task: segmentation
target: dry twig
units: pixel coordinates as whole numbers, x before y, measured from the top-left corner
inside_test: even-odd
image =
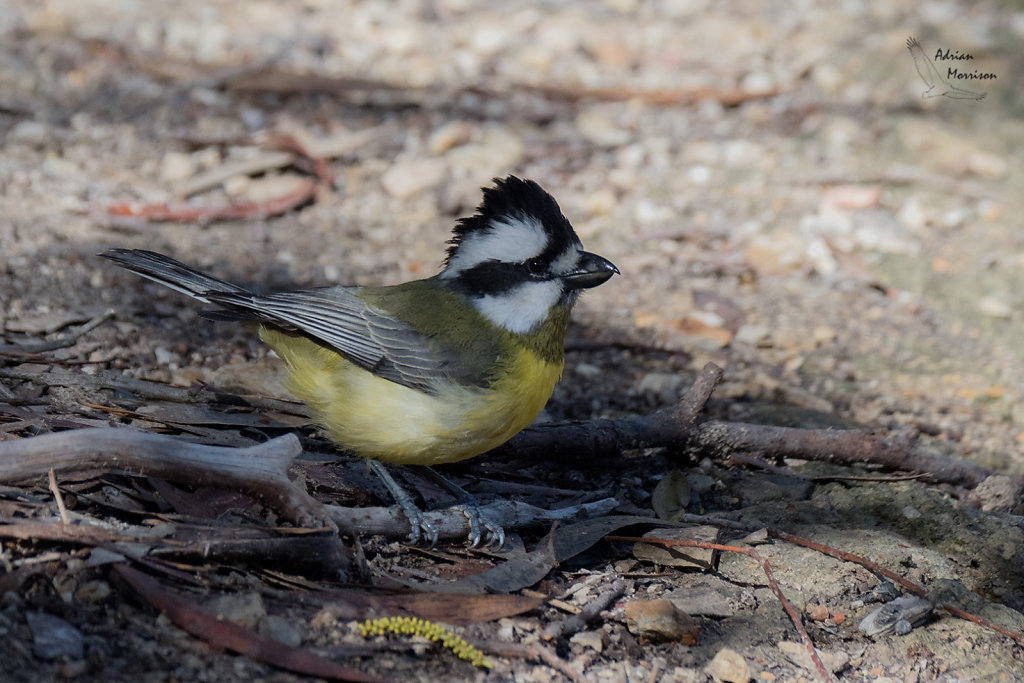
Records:
[[[808,429],[719,421],[695,422],[721,375],[721,369],[709,362],[677,405],[642,416],[542,425],[526,429],[498,450],[521,457],[568,458],[619,457],[623,450],[656,447],[664,447],[716,455],[723,458],[733,452],[757,453],[766,458],[789,457],[836,463],[871,463],[898,470],[925,473],[922,479],[972,488],[992,474],[990,469],[961,460],[929,452],[917,445],[917,432],[910,429],[892,432],[869,429]]]
[[[480,513],[489,520],[507,529],[522,528],[555,522],[569,522],[606,515],[618,505],[616,499],[608,498],[603,500],[552,510],[548,510],[518,501],[498,500],[479,507]],[[341,531],[354,536],[384,535],[389,538],[407,538],[410,530],[408,520],[396,508],[372,507],[350,508],[326,504],[325,509]],[[424,517],[437,531],[439,540],[466,538],[470,528],[466,515],[459,508],[424,511]]]
[[[345,155],[365,144],[379,138],[393,130],[393,126],[389,124],[388,123],[354,132],[346,131],[296,145],[280,146],[245,159],[230,159],[218,166],[191,178],[177,188],[177,194],[187,197],[214,188],[230,178],[237,176],[254,175],[294,165],[300,156],[311,159],[326,160]],[[294,136],[290,136],[290,140],[294,140]]]
[[[730,455],[727,461],[728,465],[740,464],[747,465],[775,474],[805,481],[816,482],[847,481],[870,482],[881,482],[885,483],[914,480],[925,478],[928,474],[920,473],[901,475],[845,475],[841,474],[813,475],[804,474],[788,467],[782,467],[774,465],[759,457],[737,452]]]
[[[929,599],[927,590],[922,586],[864,557],[779,530],[766,529],[768,536],[811,549],[842,561],[852,562],[879,576],[886,578],[922,598]],[[1024,645],[1024,634],[1006,629],[948,603],[943,603],[938,606],[955,615],[987,628],[991,629]],[[704,524],[710,524],[721,527],[750,532],[760,531],[760,528],[737,521],[702,515],[682,514],[677,521]]]
[[[54,467],[50,467],[48,474],[48,481],[49,487],[56,501],[62,522],[65,524],[70,524],[70,518],[57,482]]]
[[[605,540],[639,543],[659,543],[667,547],[689,547],[740,553],[749,556],[757,562],[766,576],[769,586],[790,618],[802,641],[807,648],[813,662],[824,680],[837,683],[835,676],[825,667],[818,654],[813,642],[803,626],[799,613],[784,595],[775,578],[768,559],[759,554],[755,549],[700,541],[662,539],[646,537],[608,536]]]
[[[626,87],[608,87],[600,88],[565,85],[540,85],[518,84],[513,87],[539,93],[551,98],[571,100],[637,101],[656,106],[680,106],[708,100],[715,101],[726,107],[735,107],[748,101],[771,98],[781,93],[779,89],[757,90],[702,88],[677,89],[673,88],[651,89],[641,89]]]
[[[557,638],[576,633],[582,630],[613,602],[623,595],[629,585],[625,580],[616,580],[612,586],[586,605],[579,613],[556,622],[552,622],[545,628],[544,633],[545,638]]]
[[[33,342],[24,344],[0,345],[0,353],[24,354],[28,355],[48,352],[71,346],[76,343],[78,339],[113,317],[115,313],[114,309],[108,309],[87,322],[54,340]]]
[[[107,210],[110,215],[117,217],[140,218],[156,222],[171,221],[204,223],[216,220],[255,218],[263,218],[280,215],[306,203],[314,198],[318,186],[316,180],[302,179],[297,188],[281,196],[259,201],[248,201],[209,206],[178,203],[139,204],[133,203],[118,203],[110,205]]]

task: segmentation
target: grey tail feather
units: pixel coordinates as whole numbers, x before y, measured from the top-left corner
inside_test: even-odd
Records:
[[[133,272],[201,301],[212,303],[205,295],[230,293],[234,294],[251,295],[248,290],[203,273],[174,259],[152,251],[127,249],[112,249],[100,255]]]

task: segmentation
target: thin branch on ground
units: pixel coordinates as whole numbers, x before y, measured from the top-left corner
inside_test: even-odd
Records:
[[[694,447],[724,457],[731,452],[755,452],[766,458],[792,457],[823,462],[848,464],[869,463],[897,470],[926,473],[925,481],[947,483],[972,488],[992,474],[991,470],[969,462],[935,453],[930,453],[917,445],[917,430],[907,429],[892,432],[872,429],[810,429],[718,421],[709,421],[701,424],[693,440]]]
[[[813,662],[824,680],[837,683],[836,677],[825,667],[818,654],[813,642],[803,626],[802,621],[798,612],[785,596],[775,578],[769,561],[752,548],[699,541],[663,539],[646,537],[607,536],[605,540],[638,543],[662,544],[667,547],[688,547],[740,553],[749,556],[757,562],[766,576],[770,588],[780,602],[790,618],[802,641],[807,648]]]
[[[712,420],[698,423],[696,419],[722,374],[721,369],[709,362],[678,404],[642,416],[540,425],[521,432],[497,452],[521,457],[556,458],[587,457],[618,458],[623,450],[663,447],[715,456],[724,459],[734,452],[756,453],[765,458],[788,457],[843,464],[870,463],[898,470],[923,473],[923,480],[973,488],[993,473],[987,468],[955,458],[929,452],[917,443],[917,431],[909,429],[890,432],[872,429],[808,429]]]
[[[930,599],[926,588],[864,557],[810,540],[804,537],[778,530],[766,529],[768,536],[819,552],[839,560],[855,563],[877,575],[887,579],[924,599]],[[1024,633],[1009,630],[948,603],[942,603],[935,605],[955,615],[987,628],[991,629],[1024,645]],[[707,524],[747,532],[756,532],[764,528],[732,520],[715,517],[690,514],[682,514],[677,521],[700,524]]]
[[[497,500],[489,504],[479,506],[480,513],[487,519],[507,529],[517,529],[555,522],[570,522],[602,516],[611,512],[618,504],[616,499],[608,498],[603,500],[552,510],[544,509],[523,502],[504,500]],[[410,531],[409,522],[397,507],[367,507],[351,508],[325,504],[325,510],[343,533],[355,536],[382,535],[389,538],[407,538]],[[470,530],[470,523],[466,515],[458,507],[438,510],[423,511],[424,519],[438,531],[438,540],[465,539]]]
[[[35,354],[48,352],[71,346],[83,336],[108,320],[114,317],[115,313],[114,309],[108,309],[85,323],[54,340],[29,342],[24,344],[16,344],[0,345],[0,352],[15,354]]]
[[[544,631],[544,637],[549,639],[558,638],[574,634],[585,629],[588,624],[596,619],[600,614],[604,610],[616,600],[623,595],[631,583],[623,580],[616,580],[611,587],[586,604],[584,608],[577,614],[549,624]]]
[[[54,497],[61,517],[61,521],[65,524],[69,524],[70,520],[67,508],[66,507],[57,482],[54,468],[50,467],[48,474],[48,482],[50,490]]]
[[[280,215],[311,201],[315,196],[318,185],[315,180],[302,178],[295,189],[280,196],[256,201],[245,201],[211,205],[207,206],[187,203],[167,203],[145,204],[126,202],[112,204],[107,207],[107,211],[111,216],[121,218],[138,218],[154,222],[184,222],[207,223],[217,220],[264,218]]]
[[[775,88],[762,90],[704,88],[684,88],[641,89],[621,86],[603,87],[590,87],[567,85],[541,85],[520,84],[513,86],[532,92],[536,92],[550,98],[574,101],[584,100],[617,101],[640,101],[652,106],[680,106],[708,100],[717,102],[726,107],[734,107],[749,101],[772,98],[780,94],[780,90]]]
[[[294,145],[283,149],[279,146],[250,157],[229,160],[209,170],[194,176],[181,184],[176,190],[179,195],[188,197],[216,187],[232,177],[255,175],[294,165],[301,156],[313,159],[332,159],[352,152],[360,147],[393,131],[394,127],[390,123],[353,132],[346,131],[325,137],[303,142],[298,148]]]
[[[840,474],[814,475],[805,474],[788,467],[783,467],[771,464],[762,458],[748,454],[736,452],[730,455],[726,462],[727,465],[743,464],[775,474],[805,481],[816,482],[845,481],[872,482],[879,482],[886,483],[921,479],[928,476],[924,473],[920,473],[901,475],[844,475]]]

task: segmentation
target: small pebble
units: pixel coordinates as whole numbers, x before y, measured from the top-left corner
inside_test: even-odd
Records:
[[[752,677],[751,666],[744,657],[736,651],[726,647],[719,650],[715,656],[704,668],[704,672],[716,680],[726,683],[748,683]]]

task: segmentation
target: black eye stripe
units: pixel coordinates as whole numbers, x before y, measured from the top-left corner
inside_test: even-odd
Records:
[[[517,264],[493,260],[485,261],[459,273],[455,281],[459,288],[468,294],[477,296],[505,294],[515,286],[531,279],[521,264]]]
[[[545,275],[551,263],[548,260],[541,257],[535,257],[524,262],[524,266],[529,274],[535,276]]]

